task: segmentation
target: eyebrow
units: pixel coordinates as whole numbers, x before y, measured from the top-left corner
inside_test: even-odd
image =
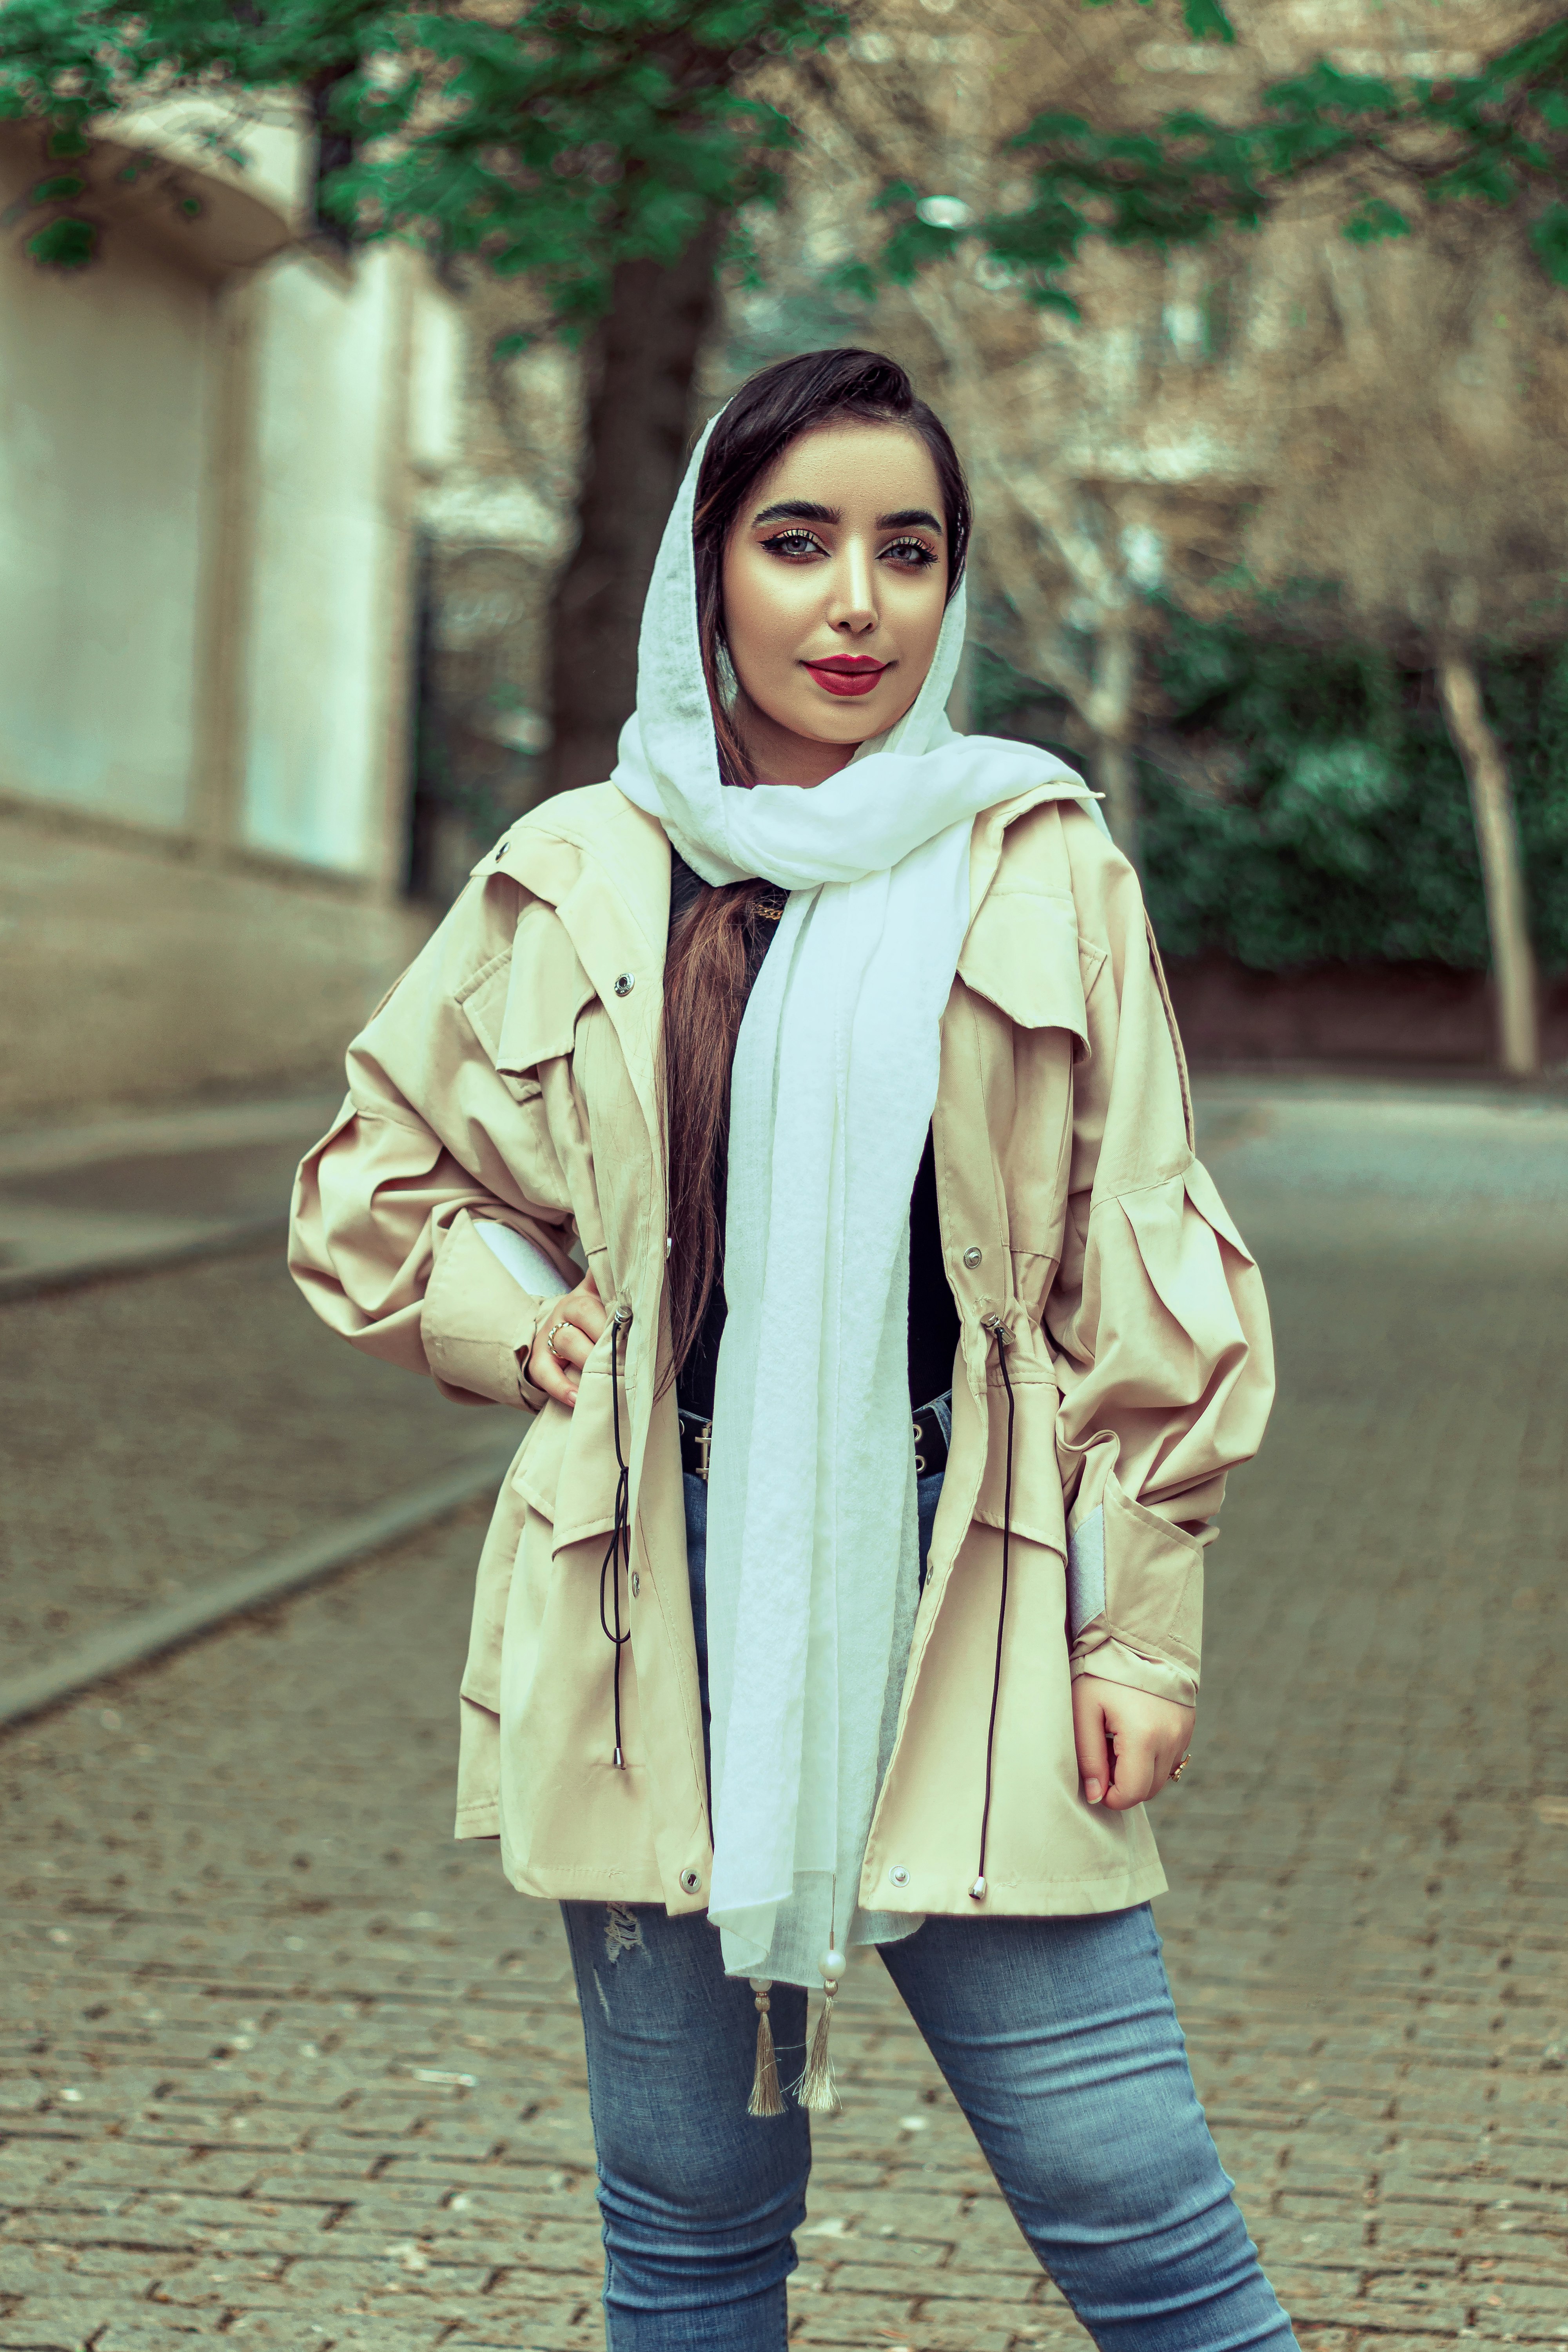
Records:
[[[838,525],[842,520],[841,510],[810,501],[782,501],[762,510],[753,518],[752,528],[784,520]],[[909,508],[877,517],[877,528],[880,530],[921,527],[929,529],[942,536],[942,524],[928,509]]]

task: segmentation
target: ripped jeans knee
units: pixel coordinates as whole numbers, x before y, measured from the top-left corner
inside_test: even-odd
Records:
[[[636,1909],[631,1906],[612,1902],[605,1906],[604,1934],[606,1958],[612,1965],[618,1962],[624,1953],[645,1948],[642,1928]]]

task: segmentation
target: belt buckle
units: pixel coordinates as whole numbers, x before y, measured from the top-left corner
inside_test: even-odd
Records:
[[[682,1412],[680,1417],[683,1444],[683,1467],[686,1444],[689,1444],[697,1458],[690,1473],[707,1483],[710,1472],[712,1422],[699,1420],[696,1416]]]

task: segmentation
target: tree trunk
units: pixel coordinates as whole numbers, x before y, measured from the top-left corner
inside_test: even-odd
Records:
[[[1142,874],[1135,761],[1130,743],[1112,737],[1099,738],[1092,760],[1092,783],[1102,796],[1102,807],[1112,839],[1138,872]]]
[[[1104,813],[1113,841],[1141,874],[1136,768],[1131,741],[1133,728],[1132,694],[1137,667],[1137,634],[1118,617],[1102,625],[1096,641],[1092,685],[1086,714],[1096,736],[1091,781],[1103,798]]]
[[[615,763],[619,730],[635,706],[638,630],[647,586],[686,459],[692,373],[715,307],[717,257],[728,223],[719,216],[706,226],[673,268],[641,260],[622,264],[614,274],[612,306],[591,337],[587,448],[578,507],[580,539],[557,586],[552,614],[551,790],[562,790],[607,778]]]
[[[1540,1050],[1535,967],[1529,929],[1521,858],[1510,780],[1502,750],[1487,719],[1475,661],[1468,652],[1448,647],[1438,655],[1437,679],[1447,723],[1468,780],[1485,892],[1498,1016],[1499,1051],[1502,1068],[1511,1076],[1529,1076],[1540,1072]]]

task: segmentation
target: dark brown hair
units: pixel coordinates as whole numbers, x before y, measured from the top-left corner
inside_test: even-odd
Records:
[[[728,665],[722,603],[722,562],[727,541],[748,494],[797,437],[818,426],[845,418],[906,426],[924,442],[937,470],[946,524],[949,600],[962,577],[972,517],[967,487],[952,441],[933,411],[917,398],[906,371],[883,355],[850,348],[805,353],[780,362],[752,377],[731,400],[709,440],[697,486],[693,529],[700,642],[724,782],[746,787],[756,781],[751,759],[731,714],[724,674]],[[679,1370],[697,1339],[721,1264],[731,1068],[747,992],[748,951],[763,884],[743,882],[710,890],[689,908],[670,934],[666,971],[663,1034],[667,1096],[670,1316],[674,1369]]]

